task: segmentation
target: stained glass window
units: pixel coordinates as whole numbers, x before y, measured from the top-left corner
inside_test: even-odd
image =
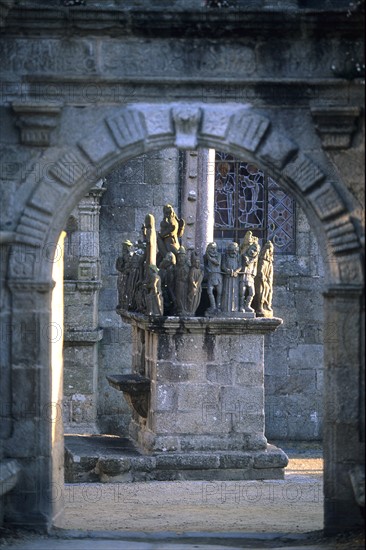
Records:
[[[215,215],[214,238],[224,248],[224,241],[231,240],[240,242],[249,228],[263,242],[268,239],[272,240],[276,252],[282,254],[295,254],[295,207],[294,200],[282,190],[278,184],[253,164],[236,160],[230,153],[215,152]]]

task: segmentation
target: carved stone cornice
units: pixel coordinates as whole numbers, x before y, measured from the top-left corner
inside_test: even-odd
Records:
[[[168,334],[185,333],[200,333],[205,331],[209,334],[235,334],[239,335],[251,333],[262,334],[275,331],[284,321],[279,318],[261,318],[246,319],[231,317],[217,317],[213,318],[201,317],[175,317],[149,316],[138,313],[116,309],[117,314],[119,314],[124,322],[131,324],[152,332],[160,332]]]
[[[7,284],[11,291],[15,293],[24,292],[28,293],[29,292],[47,293],[53,290],[55,285],[55,281],[38,281],[23,279],[13,280],[9,280]]]
[[[13,103],[12,107],[17,119],[16,124],[20,129],[20,140],[23,145],[36,146],[49,146],[52,131],[56,128],[61,111],[61,106],[56,104],[18,103]]]
[[[64,280],[64,293],[74,293],[75,291],[88,292],[90,293],[98,291],[101,289],[102,285],[101,281],[97,280],[98,281],[88,280]]]
[[[327,150],[346,149],[351,146],[352,136],[357,128],[357,123],[361,110],[359,107],[352,107],[346,106],[344,107],[315,107],[311,108],[311,112],[314,122],[316,130],[320,137],[323,149]]]

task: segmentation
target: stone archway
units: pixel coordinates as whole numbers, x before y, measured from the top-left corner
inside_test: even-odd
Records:
[[[349,470],[363,460],[358,391],[361,373],[361,312],[362,267],[358,231],[350,216],[349,198],[344,186],[299,149],[292,139],[276,131],[270,119],[245,105],[189,104],[174,103],[170,104],[137,104],[112,110],[95,129],[95,133],[80,137],[75,145],[51,152],[43,158],[45,170],[32,188],[19,221],[9,263],[8,281],[12,294],[12,324],[39,326],[33,350],[29,353],[29,341],[15,341],[12,352],[13,365],[26,364],[32,384],[17,385],[16,368],[12,372],[13,396],[25,403],[31,403],[36,390],[36,421],[15,416],[12,435],[7,442],[7,455],[18,457],[34,475],[23,480],[24,490],[33,496],[32,506],[18,501],[11,513],[15,519],[21,516],[30,524],[50,525],[62,508],[62,502],[57,496],[62,477],[59,440],[51,444],[50,425],[54,420],[47,413],[51,395],[50,346],[46,338],[40,337],[50,322],[51,269],[53,253],[60,233],[71,210],[94,183],[120,163],[146,151],[174,146],[187,149],[200,147],[221,149],[255,162],[271,173],[283,187],[293,193],[304,209],[318,237],[326,268],[325,345],[326,394],[325,405],[325,528],[330,530],[346,523],[350,527],[358,524],[358,511],[349,477]],[[19,456],[18,449],[26,431],[33,434],[31,442]],[[343,393],[345,379],[349,388],[346,403]],[[352,448],[344,448],[345,437],[352,440]],[[349,404],[350,395],[354,396],[351,408]]]

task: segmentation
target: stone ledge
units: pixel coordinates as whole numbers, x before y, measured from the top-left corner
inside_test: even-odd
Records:
[[[252,319],[248,319],[237,317],[177,317],[155,316],[148,316],[138,313],[116,310],[123,321],[136,326],[142,329],[161,334],[181,334],[204,333],[215,335],[219,335],[228,334],[233,335],[250,333],[263,334],[274,331],[283,323],[282,319],[276,317],[270,318],[265,318],[261,317]]]

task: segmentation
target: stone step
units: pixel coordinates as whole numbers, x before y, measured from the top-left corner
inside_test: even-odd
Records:
[[[100,435],[83,436],[77,435],[65,435],[65,483],[96,482],[132,482],[151,481],[204,480],[208,481],[284,479],[284,470],[288,462],[288,457],[282,450],[272,445],[268,445],[267,449],[259,451],[230,451],[190,452],[170,452],[147,455],[140,453],[129,439],[116,436]]]

